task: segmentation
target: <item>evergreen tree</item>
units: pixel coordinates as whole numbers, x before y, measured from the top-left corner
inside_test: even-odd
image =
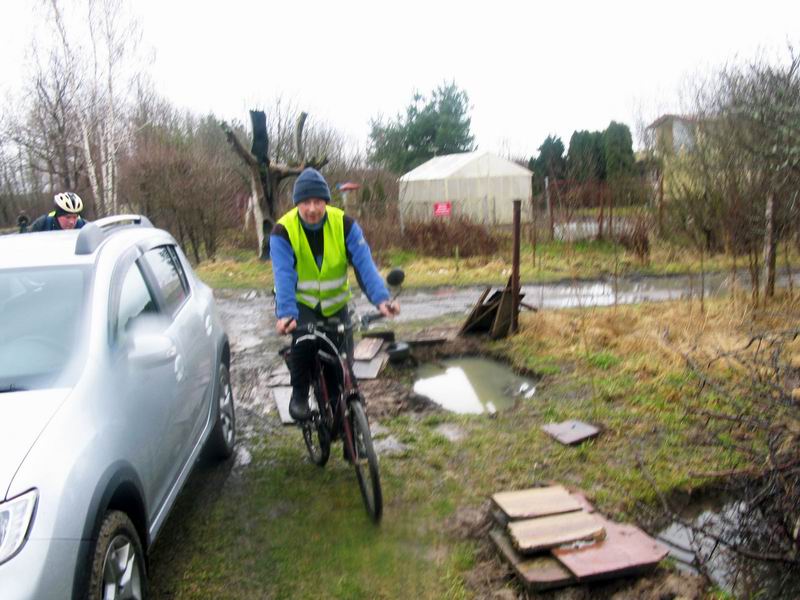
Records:
[[[474,148],[474,138],[470,130],[471,120],[468,116],[469,102],[467,93],[453,82],[443,84],[433,91],[429,100],[419,94],[415,94],[404,116],[399,115],[395,120],[385,123],[381,120],[373,120],[371,124],[370,143],[370,162],[398,173],[404,173],[420,165],[434,156],[469,151]]]

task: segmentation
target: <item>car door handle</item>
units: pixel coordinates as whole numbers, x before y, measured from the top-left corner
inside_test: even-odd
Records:
[[[210,315],[206,315],[204,325],[205,323],[205,329],[207,336],[211,337],[213,331],[212,324],[212,320]]]
[[[174,370],[177,382],[181,382],[183,380],[185,372],[184,373],[184,368],[182,356],[180,354],[176,354],[175,359],[174,366]]]

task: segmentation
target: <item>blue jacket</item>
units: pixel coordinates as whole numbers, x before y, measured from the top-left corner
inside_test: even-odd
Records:
[[[276,225],[270,236],[270,255],[273,265],[273,273],[276,295],[276,317],[281,318],[290,317],[299,318],[299,313],[295,296],[297,280],[296,258],[287,233],[282,225]],[[349,263],[354,267],[359,285],[374,306],[390,299],[390,295],[372,259],[371,252],[360,227],[353,219],[345,216],[345,244]],[[323,253],[321,228],[315,230],[304,225],[304,230],[317,260],[317,265],[321,265]]]

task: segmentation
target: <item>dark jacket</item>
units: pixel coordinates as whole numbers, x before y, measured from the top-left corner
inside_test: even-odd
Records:
[[[55,211],[51,211],[50,213],[42,215],[33,222],[27,230],[31,232],[62,230],[58,222]],[[74,228],[78,229],[82,228],[87,222],[81,217],[79,217]]]

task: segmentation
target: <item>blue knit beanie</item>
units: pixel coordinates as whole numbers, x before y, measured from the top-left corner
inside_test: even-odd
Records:
[[[295,181],[293,192],[293,202],[295,205],[304,200],[311,198],[319,198],[329,202],[331,200],[329,187],[321,173],[315,169],[311,168],[305,168]]]

